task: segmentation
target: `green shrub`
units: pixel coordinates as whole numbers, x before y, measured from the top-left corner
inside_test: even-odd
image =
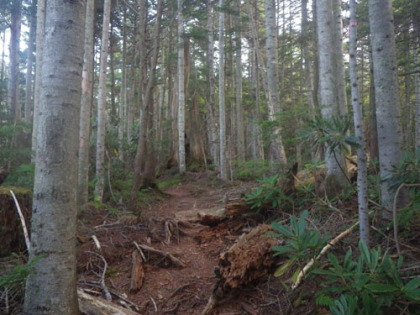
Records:
[[[382,254],[380,247],[370,250],[363,242],[359,242],[360,255],[357,261],[352,260],[352,251],[348,250],[341,265],[338,259],[333,253],[328,255],[330,266],[327,270],[321,269],[312,272],[326,276],[327,280],[323,282],[323,288],[318,295],[316,303],[330,306],[331,310],[335,314],[380,314],[385,311],[391,311],[392,307],[399,303],[406,305],[413,303],[420,303],[420,278],[418,277],[404,283],[400,275],[400,268],[402,264],[402,257],[395,263],[388,253]],[[339,295],[338,299],[332,300]]]
[[[290,260],[278,268],[275,273],[275,276],[280,276],[286,272],[296,261],[301,268],[302,262],[306,261],[317,256],[320,250],[326,243],[329,237],[320,238],[319,231],[311,231],[306,228],[306,219],[308,215],[308,211],[305,209],[298,220],[295,216],[291,216],[290,227],[281,224],[277,222],[271,223],[276,233],[270,233],[272,236],[284,238],[287,243],[283,246],[273,246],[274,256],[287,254]],[[299,268],[293,279],[293,281],[301,269]]]
[[[233,175],[235,179],[244,180],[251,180],[260,179],[268,175],[270,171],[268,161],[256,159],[247,161],[239,160],[232,160]]]
[[[11,171],[11,172],[6,179],[4,183],[4,185],[11,186],[23,187],[32,189],[34,184],[34,178],[35,168],[34,164],[23,164],[18,167],[18,168]]]
[[[293,199],[290,197],[285,195],[284,193],[278,185],[278,176],[270,176],[272,177],[267,177],[259,181],[260,185],[250,193],[245,195],[246,203],[250,205],[252,209],[259,211],[265,208],[279,208],[281,205],[284,210],[290,208],[293,203]]]

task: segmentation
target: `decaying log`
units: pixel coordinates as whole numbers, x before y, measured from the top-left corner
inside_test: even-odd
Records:
[[[254,211],[249,204],[246,203],[245,198],[242,198],[242,199],[234,201],[235,202],[228,202],[226,205],[226,216],[240,216]]]
[[[221,254],[219,261],[218,276],[221,281],[221,285],[224,290],[233,289],[247,284],[268,274],[268,273],[275,263],[273,255],[272,247],[278,243],[277,239],[273,237],[267,236],[267,232],[272,230],[271,226],[263,224],[256,227],[247,234],[242,235],[234,245],[227,251]]]
[[[78,288],[77,294],[78,292],[79,307],[82,314],[91,315],[133,315],[140,314],[136,312],[129,309],[124,308],[109,301],[107,301],[99,297],[95,297],[90,295],[86,293],[82,290]]]
[[[261,278],[270,273],[275,265],[276,261],[273,255],[272,247],[278,243],[277,239],[266,234],[273,229],[270,225],[262,224],[253,229],[247,234],[242,235],[234,245],[228,250],[220,255],[218,267],[215,271],[218,280],[213,289],[213,292],[209,299],[208,304],[202,314],[210,314],[217,302],[225,297],[227,293],[237,288],[248,284],[253,281]]]
[[[144,271],[142,259],[137,251],[136,250],[132,252],[132,268],[131,273],[130,290],[131,292],[135,292],[141,289],[141,288],[143,284],[144,276],[145,276]]]

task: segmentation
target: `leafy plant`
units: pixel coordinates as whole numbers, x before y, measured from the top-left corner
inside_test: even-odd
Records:
[[[402,183],[409,184],[418,184],[420,179],[420,148],[417,148],[417,152],[415,155],[413,152],[405,151],[402,156],[400,163],[396,166],[393,166],[390,176],[384,180],[391,182],[391,186],[395,191]]]
[[[260,185],[250,193],[245,195],[246,201],[247,204],[251,205],[251,208],[259,211],[264,208],[278,208],[282,206],[286,208],[290,207],[293,201],[290,197],[286,196],[282,190],[278,185],[278,176],[270,176],[272,177],[267,177],[259,181]]]
[[[234,178],[241,180],[251,180],[260,179],[269,174],[269,167],[268,162],[264,160],[255,159],[247,161],[239,160],[233,160],[232,163]]]
[[[18,167],[18,168],[11,171],[11,172],[6,179],[4,183],[4,185],[11,186],[15,186],[28,188],[32,188],[34,183],[34,175],[35,169],[34,164],[23,164]]]
[[[308,211],[305,209],[298,220],[295,216],[291,216],[290,226],[286,226],[276,222],[271,223],[276,233],[271,233],[272,236],[277,237],[282,237],[286,239],[286,242],[284,246],[273,246],[274,256],[287,254],[290,259],[276,270],[275,276],[279,276],[283,274],[297,261],[300,267],[302,261],[312,259],[318,254],[320,249],[326,244],[328,237],[321,238],[319,232],[320,231],[311,231],[306,228],[306,219],[308,215]],[[298,276],[296,272],[294,276]],[[299,272],[300,268],[296,271]]]
[[[327,280],[322,283],[324,287],[316,300],[323,302],[328,301],[325,296],[333,298],[338,295],[342,295],[339,299],[330,304],[331,311],[335,314],[380,314],[383,309],[390,309],[393,304],[403,301],[408,303],[413,302],[417,303],[420,302],[420,278],[415,278],[405,283],[401,279],[399,270],[402,264],[402,257],[395,263],[388,253],[382,254],[381,248],[369,250],[365,243],[361,242],[359,244],[360,255],[357,261],[352,260],[352,251],[348,250],[341,265],[337,257],[332,254],[328,255],[330,266],[328,270],[318,269],[313,273],[327,275]]]

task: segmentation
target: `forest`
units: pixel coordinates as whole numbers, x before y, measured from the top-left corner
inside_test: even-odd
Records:
[[[341,314],[420,314],[420,0],[34,0],[0,0],[0,314],[95,314]]]

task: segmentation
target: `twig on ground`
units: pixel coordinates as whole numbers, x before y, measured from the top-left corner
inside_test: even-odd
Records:
[[[186,264],[179,259],[174,256],[168,252],[162,251],[143,244],[139,244],[138,246],[142,249],[162,256],[166,258],[170,259],[171,262],[178,266],[182,267],[186,267]]]
[[[28,232],[26,225],[25,219],[21,210],[20,206],[16,197],[13,191],[11,189],[10,192],[13,198],[16,205],[18,214],[20,218],[24,235],[26,246],[29,253],[31,247],[30,240]]]
[[[358,221],[349,228],[341,233],[326,245],[321,251],[316,258],[312,258],[304,267],[300,272],[295,282],[292,286],[292,290],[296,289],[300,284],[302,282],[303,278],[316,261],[320,259],[326,252],[343,238],[353,231],[355,227],[359,226],[359,221]]]
[[[137,243],[138,242],[133,241],[133,243],[139,252],[144,262],[148,261],[147,260],[145,255],[144,254],[144,253],[140,247]]]
[[[99,241],[95,235],[92,235],[91,237],[96,247],[99,251],[101,250],[101,246]]]
[[[398,188],[394,196],[393,207],[393,222],[394,236],[394,240],[396,244],[396,248],[397,250],[398,256],[401,256],[401,252],[400,247],[398,240],[398,231],[397,212],[397,200],[400,190],[405,187],[409,188],[410,187],[420,187],[420,184],[410,184],[402,183]]]
[[[86,252],[96,256],[102,260],[104,264],[102,273],[101,275],[100,284],[105,296],[105,299],[109,301],[112,301],[112,297],[110,292],[108,288],[105,283],[105,277],[107,269],[108,264],[103,256],[97,253],[90,251],[86,251]]]
[[[155,311],[158,312],[157,304],[156,303],[152,296],[150,296],[150,298],[154,306]]]

